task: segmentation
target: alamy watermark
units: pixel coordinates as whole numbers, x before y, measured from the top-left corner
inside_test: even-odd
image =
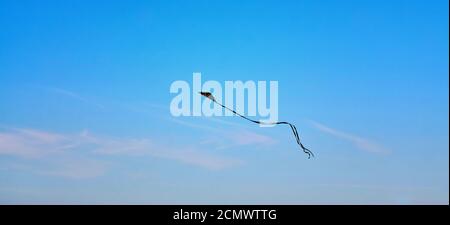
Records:
[[[193,73],[192,86],[186,81],[180,80],[173,82],[170,87],[170,93],[177,94],[172,100],[170,104],[170,111],[172,115],[176,117],[181,116],[234,116],[233,112],[224,109],[219,105],[207,98],[203,98],[199,93],[201,91],[211,92],[217,102],[225,105],[225,106],[234,110],[241,115],[252,116],[258,116],[259,121],[269,123],[278,121],[278,81],[270,81],[268,85],[266,81],[254,81],[250,80],[244,82],[239,80],[235,81],[225,81],[223,86],[220,82],[211,80],[207,81],[202,84],[201,73]],[[265,124],[260,126],[274,126]]]

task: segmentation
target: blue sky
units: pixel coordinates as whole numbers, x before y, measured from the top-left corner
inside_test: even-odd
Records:
[[[0,5],[0,168],[0,203],[127,204],[449,204],[449,103],[448,1],[131,1],[2,1]],[[315,152],[316,158],[309,160],[298,148],[288,127],[261,128],[236,117],[171,117],[168,106],[174,95],[169,93],[170,84],[177,80],[191,81],[193,72],[201,72],[203,80],[264,80],[279,81],[279,118],[296,124],[305,145]]]

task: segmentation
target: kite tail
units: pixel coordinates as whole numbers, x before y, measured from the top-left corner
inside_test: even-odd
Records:
[[[298,132],[295,126],[295,125],[292,124],[288,122],[283,122],[265,123],[263,122],[250,119],[238,113],[234,110],[227,107],[214,100],[213,101],[218,104],[224,108],[245,119],[254,123],[267,125],[282,124],[286,124],[290,126],[294,135],[296,139],[297,144],[300,146],[304,153],[308,155],[308,159],[312,158],[311,157],[311,156],[315,157],[313,153],[302,144],[299,137]]]
[[[309,159],[312,157],[310,156],[315,157],[313,153],[301,143],[298,133],[297,129],[296,129],[295,125],[292,124],[288,122],[278,122],[275,124],[288,124],[291,128],[294,135],[296,139],[297,144],[299,145],[305,154],[308,154],[308,159]]]
[[[253,120],[246,117],[238,113],[234,110],[229,108],[214,100],[214,102],[218,104],[224,108],[234,113],[234,114],[239,116],[249,121],[254,123],[261,124],[261,122],[259,121]]]

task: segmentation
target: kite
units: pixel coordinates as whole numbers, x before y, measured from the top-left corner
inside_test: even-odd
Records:
[[[238,113],[234,110],[227,107],[216,101],[216,100],[213,95],[209,92],[199,92],[201,95],[209,99],[215,103],[226,109],[243,118],[249,121],[257,124],[268,125],[272,125],[285,124],[289,125],[296,139],[297,144],[300,146],[304,153],[308,155],[308,160],[312,155],[314,158],[314,154],[301,143],[296,127],[292,124],[288,122],[268,122],[270,123],[253,120],[242,115]]]

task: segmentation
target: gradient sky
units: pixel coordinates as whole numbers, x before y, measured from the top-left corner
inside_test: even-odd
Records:
[[[85,204],[123,203],[130,204],[436,204],[449,204],[449,46],[448,1],[199,1],[18,1],[0,0],[0,204],[44,203]],[[268,80],[277,80],[279,84],[279,120],[295,123],[304,142],[317,156],[310,161],[299,149],[288,127],[261,128],[237,117],[171,117],[168,104],[175,95],[169,93],[170,84],[177,80],[191,81],[193,72],[201,72],[203,80]]]

